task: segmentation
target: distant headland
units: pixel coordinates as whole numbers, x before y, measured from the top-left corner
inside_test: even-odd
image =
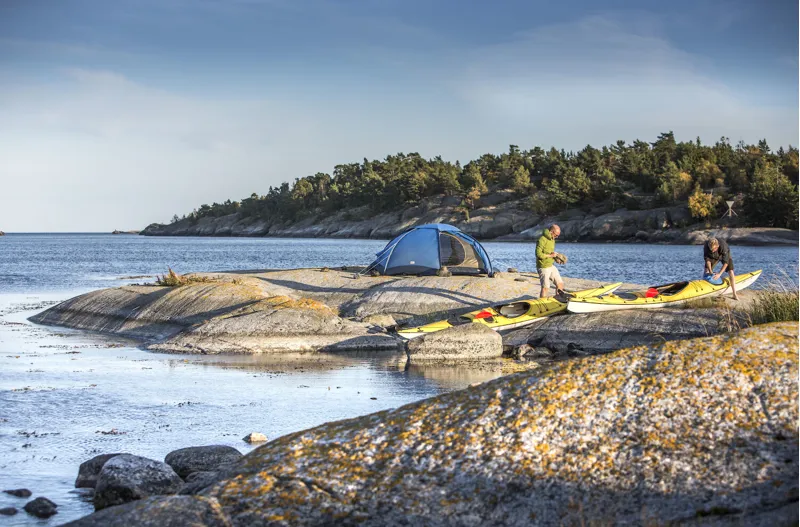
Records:
[[[463,166],[440,158],[424,159],[418,153],[389,155],[384,159],[336,165],[331,174],[322,173],[286,182],[262,195],[255,194],[241,200],[205,205],[181,217],[175,215],[169,224],[150,224],[141,235],[320,237],[385,239],[420,223],[449,223],[481,240],[535,240],[544,226],[558,221],[564,241],[607,241],[688,244],[702,243],[710,235],[722,237],[734,244],[798,245],[798,149],[791,146],[772,151],[764,139],[753,146],[741,142],[734,146],[724,137],[712,145],[703,145],[700,141],[678,142],[670,131],[651,143],[637,140],[628,145],[623,141],[597,149],[589,145],[577,152],[537,147],[525,151],[512,144],[506,154],[485,154]]]

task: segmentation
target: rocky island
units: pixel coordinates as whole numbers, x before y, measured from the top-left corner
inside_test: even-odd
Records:
[[[343,269],[305,269],[219,273],[194,273],[183,277],[182,285],[132,285],[95,291],[67,300],[30,318],[36,323],[96,331],[139,340],[147,350],[183,353],[265,353],[405,350],[405,341],[390,331],[398,325],[417,325],[447,318],[502,301],[539,297],[538,281],[529,273],[499,272],[492,278],[484,276],[362,276],[358,267]],[[503,355],[525,345],[528,352],[549,355],[601,353],[643,343],[711,335],[732,326],[727,310],[682,308],[581,315],[558,315],[503,335],[502,343],[494,332],[471,335],[469,348],[456,344],[458,332],[453,332],[454,341],[430,339],[454,359]],[[568,290],[595,288],[602,282],[578,279],[566,279]],[[622,288],[639,289],[635,284],[626,284]],[[425,357],[416,349],[417,360]]]

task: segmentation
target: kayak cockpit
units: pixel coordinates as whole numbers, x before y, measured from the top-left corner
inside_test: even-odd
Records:
[[[530,309],[530,303],[526,302],[515,302],[517,303],[505,304],[496,308],[500,315],[510,319],[518,317],[523,315],[527,313]]]

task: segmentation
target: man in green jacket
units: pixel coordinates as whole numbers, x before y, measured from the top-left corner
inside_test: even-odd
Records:
[[[560,235],[561,229],[557,224],[553,224],[548,228],[544,230],[542,235],[537,242],[536,251],[536,262],[537,272],[540,278],[541,289],[540,298],[546,298],[549,294],[549,288],[551,280],[556,285],[557,293],[564,290],[564,285],[559,272],[554,265],[554,259],[557,254],[555,251],[555,240]]]

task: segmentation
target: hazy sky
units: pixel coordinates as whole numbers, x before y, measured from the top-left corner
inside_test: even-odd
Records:
[[[331,172],[334,165],[401,152],[466,161],[487,152],[502,153],[511,144],[576,149],[638,139],[653,141],[660,132],[673,130],[678,140],[714,142],[724,135],[733,142],[766,139],[773,148],[798,144],[798,1],[703,0],[598,2],[563,0],[558,2],[429,0],[5,0],[0,1],[0,231],[101,231],[139,229],[208,203],[266,193],[270,185],[319,172]]]

